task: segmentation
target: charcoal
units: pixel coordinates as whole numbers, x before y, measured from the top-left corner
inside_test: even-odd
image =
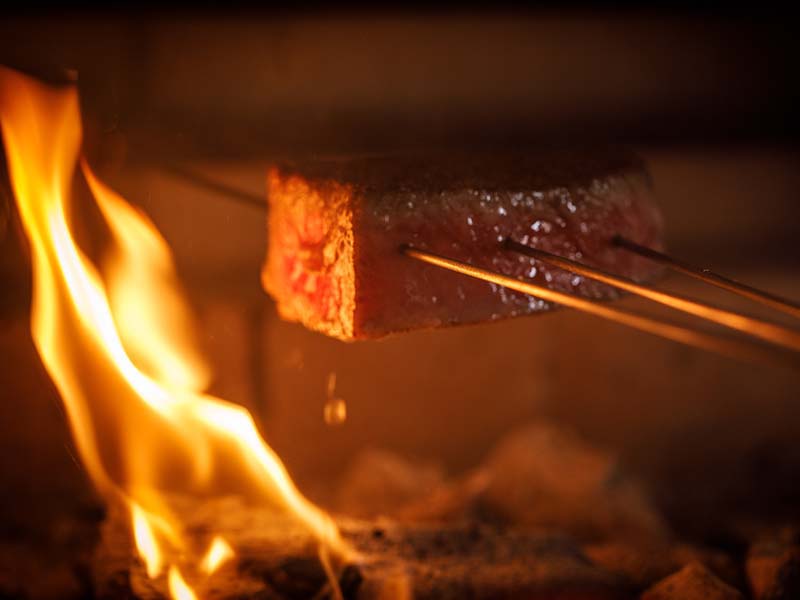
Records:
[[[694,561],[679,571],[657,583],[642,594],[641,600],[744,600],[744,596],[739,591],[725,583],[700,563]]]
[[[84,597],[87,591],[71,564],[65,560],[55,561],[43,554],[42,549],[21,544],[1,543],[0,548],[0,598],[7,598],[23,600],[77,600]]]
[[[662,540],[669,536],[668,527],[637,484],[625,475],[615,459],[609,454],[588,444],[572,433],[555,425],[542,422],[529,425],[509,434],[498,444],[479,468],[458,485],[452,485],[429,502],[426,516],[431,519],[450,520],[467,517],[481,519],[511,527],[544,527],[568,533],[581,540],[630,539]]]
[[[592,562],[626,579],[634,589],[641,591],[689,564],[696,561],[702,564],[725,582],[736,587],[742,584],[738,566],[730,555],[723,552],[682,543],[657,541],[633,543],[622,541],[610,541],[582,546],[583,550]]]
[[[757,600],[788,600],[800,598],[800,531],[792,529],[786,529],[775,534],[764,536],[752,545],[746,559],[746,570],[752,595]]]
[[[418,600],[449,598],[496,598],[612,600],[631,598],[631,589],[623,579],[593,564],[570,537],[542,531],[511,531],[475,524],[401,524],[386,520],[379,522],[339,518],[342,535],[359,554],[359,559],[333,563],[344,598],[365,600],[389,597],[412,597]],[[226,564],[207,581],[199,581],[198,594],[210,600],[235,600],[241,598],[280,599],[330,596],[330,586],[319,563],[316,542],[297,523],[263,509],[229,500],[207,502],[195,512],[200,520],[214,518],[214,525],[225,528],[225,534],[238,556]],[[112,514],[104,525],[103,541],[94,560],[97,564],[95,585],[97,590],[110,590],[115,585],[139,600],[160,600],[166,597],[164,575],[151,581],[133,549],[127,522]],[[196,526],[197,536],[206,537],[213,524]]]
[[[354,460],[340,482],[337,505],[340,511],[355,517],[371,518],[383,515],[394,516],[407,505],[424,498],[445,483],[442,470],[431,464],[416,464],[388,451],[371,449],[361,452]]]

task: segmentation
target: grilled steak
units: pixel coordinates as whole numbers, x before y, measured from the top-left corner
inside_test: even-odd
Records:
[[[517,155],[425,155],[410,157],[388,156],[282,164],[271,168],[268,174],[268,254],[262,275],[265,288],[276,300],[281,316],[340,339],[370,339],[413,329],[479,322],[546,311],[552,306],[535,298],[410,259],[397,250],[403,243],[560,290],[598,299],[615,298],[615,290],[501,249],[500,242],[508,235],[514,240],[641,281],[655,276],[658,267],[609,243],[616,233],[655,249],[661,245],[661,217],[654,203],[650,179],[640,160],[626,153],[606,150],[592,153],[579,152]]]

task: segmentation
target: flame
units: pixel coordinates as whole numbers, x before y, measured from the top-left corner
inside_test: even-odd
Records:
[[[161,572],[163,567],[163,559],[153,531],[150,524],[150,520],[139,506],[134,503],[131,506],[132,512],[134,539],[139,554],[145,562],[146,569],[149,577],[154,578],[158,576]]]
[[[110,303],[119,334],[131,359],[145,372],[161,382],[179,388],[201,391],[207,387],[210,379],[210,370],[196,350],[196,341],[191,337],[194,330],[191,315],[182,298],[169,247],[146,216],[138,211],[96,177],[83,160],[81,166],[87,182],[113,235],[115,246],[107,260],[106,277]],[[152,302],[151,298],[158,298],[158,303]]]
[[[177,567],[173,566],[170,569],[168,579],[169,590],[171,595],[174,600],[197,600],[197,596],[184,580]]]
[[[213,540],[208,550],[201,563],[201,569],[208,574],[213,574],[221,565],[234,556],[234,552],[224,538],[217,536]]]
[[[36,347],[65,404],[72,433],[82,460],[99,491],[111,502],[120,502],[130,513],[135,544],[151,578],[168,572],[167,585],[174,600],[189,600],[197,597],[177,567],[188,553],[180,511],[170,501],[174,494],[201,498],[235,494],[261,502],[279,513],[296,519],[320,540],[321,548],[342,557],[350,552],[331,518],[301,495],[277,456],[260,436],[251,415],[241,407],[203,393],[209,373],[193,344],[191,314],[181,297],[169,248],[151,222],[95,176],[85,161],[81,162],[81,169],[112,238],[111,251],[100,272],[80,249],[70,228],[69,201],[82,135],[76,87],[51,88],[0,66],[0,117],[12,186],[31,251],[34,281],[31,328]],[[235,552],[219,535],[212,543],[205,560],[198,559],[183,572],[207,577]]]

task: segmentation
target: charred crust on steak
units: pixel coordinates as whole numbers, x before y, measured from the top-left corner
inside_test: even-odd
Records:
[[[368,155],[357,157],[332,157],[298,161],[286,161],[277,165],[282,172],[297,174],[310,181],[331,181],[367,192],[380,193],[404,192],[433,193],[464,189],[492,191],[544,191],[555,187],[586,186],[596,180],[636,171],[646,174],[644,162],[635,154],[624,148],[597,148],[593,149],[558,149],[534,152],[500,152],[486,153],[464,152],[432,152],[410,155]]]

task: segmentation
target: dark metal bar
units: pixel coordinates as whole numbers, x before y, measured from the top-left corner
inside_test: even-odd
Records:
[[[707,283],[796,317],[800,319],[800,305],[784,298],[739,282],[709,270],[686,263],[661,252],[638,244],[621,236],[614,236],[613,243],[617,246],[659,263],[671,269]]]
[[[195,171],[187,169],[174,163],[159,163],[159,167],[164,171],[176,177],[183,179],[196,186],[222,195],[246,205],[259,208],[261,211],[266,210],[267,206],[265,196],[254,194],[245,190],[217,181]]]
[[[712,306],[677,295],[659,290],[607,272],[522,244],[507,238],[503,244],[506,249],[527,255],[540,261],[588,278],[599,281],[670,307],[705,319],[796,351],[800,351],[800,333],[785,327],[734,312]]]
[[[696,330],[684,326],[661,321],[645,316],[626,311],[601,302],[557,291],[525,281],[518,280],[495,272],[479,268],[457,260],[408,246],[403,246],[399,250],[409,257],[441,268],[500,285],[519,292],[575,309],[618,323],[675,341],[742,360],[773,364],[783,364],[798,368],[798,357],[773,347],[764,346],[751,342]]]

